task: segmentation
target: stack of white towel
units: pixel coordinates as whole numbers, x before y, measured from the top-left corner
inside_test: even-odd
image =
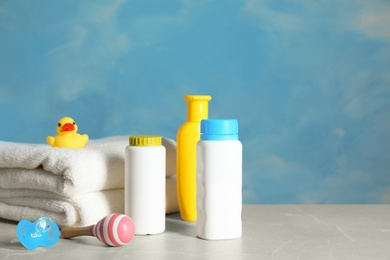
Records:
[[[113,212],[124,213],[124,155],[125,148],[128,144],[128,137],[120,136],[94,140],[90,140],[83,149],[55,148],[42,144],[31,144],[7,142],[0,142],[0,218],[18,221],[22,219],[33,221],[42,216],[51,217],[59,226],[86,226],[94,224],[103,217]],[[167,200],[166,213],[178,212],[175,174],[176,154],[176,142],[164,137],[163,142],[167,152],[166,174],[167,172],[166,193]]]

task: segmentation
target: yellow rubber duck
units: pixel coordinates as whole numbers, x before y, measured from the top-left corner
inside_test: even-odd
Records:
[[[54,136],[47,136],[46,140],[48,144],[53,147],[66,148],[83,148],[89,139],[88,134],[81,134],[83,135],[77,133],[78,127],[74,120],[69,117],[63,117],[58,121],[57,130],[58,135]]]

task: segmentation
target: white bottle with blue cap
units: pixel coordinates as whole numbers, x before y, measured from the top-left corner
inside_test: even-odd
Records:
[[[200,140],[197,144],[197,205],[197,213],[196,228],[198,237],[209,240],[218,240],[238,238],[242,236],[242,222],[241,218],[242,206],[242,145],[238,138],[238,121],[234,119],[209,119],[201,121],[201,133]]]

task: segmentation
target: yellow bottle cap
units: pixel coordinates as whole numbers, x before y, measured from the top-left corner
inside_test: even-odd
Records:
[[[188,95],[184,96],[184,98],[186,101],[209,101],[213,98],[211,96],[207,95]]]
[[[129,142],[130,146],[161,146],[162,144],[162,137],[160,136],[130,136],[129,138]]]
[[[205,95],[188,95],[184,96],[184,98],[187,102],[187,121],[194,122],[199,122],[203,119],[207,119],[208,117],[208,103],[212,98],[211,96]]]

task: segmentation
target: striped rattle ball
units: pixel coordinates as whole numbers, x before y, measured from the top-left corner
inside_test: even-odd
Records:
[[[88,227],[83,227],[79,228],[75,227],[65,227],[61,229],[61,237],[66,239],[85,235],[89,236],[93,236],[105,244],[111,246],[121,246],[126,244],[130,242],[134,236],[135,232],[135,227],[134,223],[132,219],[126,215],[117,213],[106,216],[95,224]]]
[[[100,220],[96,225],[92,225],[90,229],[91,234],[97,238],[102,242],[110,246],[121,246],[131,241],[134,235],[135,231],[135,227],[134,223],[131,218],[126,215],[116,213],[107,216]]]

